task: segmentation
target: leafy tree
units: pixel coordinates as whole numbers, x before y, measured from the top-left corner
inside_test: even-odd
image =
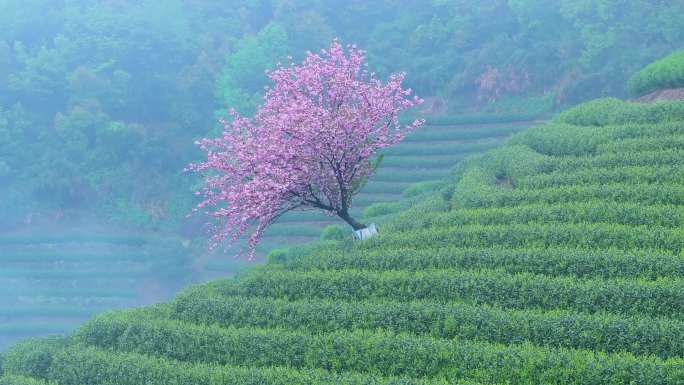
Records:
[[[301,65],[280,66],[268,76],[276,85],[265,94],[264,103],[252,119],[242,117],[235,112],[233,122],[227,122],[222,137],[200,141],[201,148],[207,152],[207,161],[189,166],[191,170],[207,173],[205,188],[197,194],[204,197],[196,210],[205,209],[220,222],[213,237],[214,246],[227,239],[235,242],[254,225],[256,226],[249,237],[250,256],[267,227],[282,214],[297,209],[317,209],[339,217],[356,230],[366,227],[348,214],[352,199],[375,169],[372,159],[378,150],[400,141],[405,133],[420,126],[424,122],[418,121],[403,127],[398,120],[398,113],[422,102],[418,97],[409,98],[411,90],[402,88],[403,74],[393,74],[385,84],[364,69],[364,53],[351,45],[347,53],[339,42],[333,41],[329,49],[321,51],[321,55],[309,53]]]
[[[265,71],[273,68],[279,60],[284,60],[287,50],[287,34],[281,26],[275,23],[270,23],[255,36],[247,36],[240,44],[238,50],[230,54],[226,59],[226,63],[219,78],[216,93],[218,97],[224,104],[232,106],[241,113],[248,114],[253,113],[261,97],[264,87],[268,85],[268,79],[263,76]]]

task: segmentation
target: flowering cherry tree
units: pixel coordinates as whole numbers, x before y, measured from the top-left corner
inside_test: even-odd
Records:
[[[284,213],[294,210],[316,209],[341,218],[355,230],[366,227],[349,214],[353,197],[373,173],[378,150],[401,141],[406,133],[422,125],[422,119],[407,125],[400,125],[398,118],[399,113],[422,102],[418,97],[411,97],[411,90],[402,88],[403,74],[392,74],[385,83],[366,70],[364,52],[352,45],[345,48],[337,41],[333,41],[330,48],[317,54],[309,53],[300,65],[279,66],[267,74],[275,85],[266,90],[263,102],[253,118],[245,118],[232,111],[232,121],[223,121],[224,131],[221,137],[196,142],[207,154],[206,161],[190,165],[188,169],[205,174],[205,186],[195,194],[203,198],[194,211],[203,210],[216,219],[211,245],[215,247],[225,241],[235,242],[247,233],[251,257],[266,228]]]

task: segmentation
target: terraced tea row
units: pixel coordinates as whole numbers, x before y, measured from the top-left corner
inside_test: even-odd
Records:
[[[67,384],[212,383],[264,384],[456,384],[467,380],[479,384],[667,385],[684,384],[684,181],[680,170],[684,157],[684,123],[672,122],[672,107],[666,123],[587,126],[572,111],[549,125],[532,128],[512,138],[505,147],[464,160],[449,175],[449,180],[405,194],[405,200],[377,205],[365,211],[380,221],[380,235],[359,243],[348,239],[322,241],[314,245],[273,252],[267,265],[224,279],[186,289],[169,304],[97,316],[65,341],[29,341],[9,351],[3,365],[8,373]],[[424,143],[441,133],[431,133],[415,143]],[[610,122],[608,118],[586,120]]]
[[[523,273],[510,274],[500,270],[483,270],[470,271],[450,270],[400,271],[373,272],[354,270],[328,271],[285,271],[275,270],[259,271],[244,276],[237,283],[233,281],[220,281],[215,283],[217,290],[225,295],[234,296],[279,298],[294,300],[313,298],[350,301],[373,299],[402,300],[428,300],[446,302],[458,299],[475,304],[489,304],[512,308],[569,309],[581,312],[614,312],[618,314],[641,314],[677,318],[682,316],[684,309],[684,280],[680,278],[660,278],[655,280],[633,279],[578,279],[574,277],[552,277],[539,274]]]
[[[628,351],[635,354],[669,357],[684,357],[684,341],[675,337],[684,333],[684,321],[643,316],[621,316],[604,313],[590,314],[562,311],[516,310],[457,302],[443,303],[427,301],[402,302],[396,301],[365,300],[356,302],[307,299],[292,301],[263,297],[245,298],[240,296],[226,297],[211,289],[202,287],[188,290],[180,294],[172,304],[168,317],[196,324],[295,330],[319,333],[342,330],[383,330],[395,333],[408,333],[449,339],[453,338],[478,340],[508,344],[528,341],[540,346],[594,349],[606,352]]]
[[[436,126],[429,126],[408,135],[405,142],[383,151],[384,158],[377,172],[353,202],[355,215],[360,218],[364,209],[371,206],[401,199],[401,194],[414,183],[435,183],[449,177],[451,167],[465,157],[500,146],[506,137],[527,127],[530,123],[525,121],[513,123],[479,124]],[[265,242],[274,247],[315,240],[320,236],[322,227],[331,223],[336,223],[334,219],[315,212],[293,212],[283,216],[274,227],[265,233]],[[283,241],[275,237],[286,237]]]
[[[399,246],[395,245],[371,250],[357,250],[337,249],[320,247],[300,254],[293,254],[283,264],[284,268],[291,271],[330,270],[355,270],[376,271],[395,270],[418,271],[430,269],[478,270],[485,269],[501,270],[512,274],[519,273],[543,274],[549,276],[572,276],[580,278],[640,278],[651,280],[663,277],[684,278],[684,259],[681,255],[668,253],[663,251],[632,249],[628,250],[610,249],[595,250],[572,247],[514,248],[488,247],[463,248],[456,245],[431,245],[425,248],[418,245]]]
[[[153,289],[165,285],[165,280],[180,273],[187,275],[187,266],[182,255],[185,251],[179,239],[165,237],[123,233],[101,234],[66,230],[61,233],[36,232],[29,234],[4,234],[0,239],[0,283],[5,289],[0,294],[0,350],[4,350],[11,342],[30,336],[68,332],[95,313],[108,309],[115,309],[145,304],[165,294],[165,289]]]
[[[108,341],[107,349],[115,348],[136,353],[118,353],[75,345],[70,348],[58,348],[49,353],[52,364],[48,376],[58,381],[80,376],[92,383],[102,383],[116,373],[118,384],[148,378],[144,373],[151,372],[162,378],[169,378],[156,370],[163,368],[178,376],[178,371],[169,366],[177,359],[198,366],[177,365],[190,375],[195,367],[205,369],[196,376],[205,376],[221,367],[204,366],[201,362],[249,364],[252,370],[263,368],[263,375],[283,366],[295,371],[314,370],[320,373],[338,373],[356,381],[350,383],[360,383],[359,372],[373,373],[381,381],[381,376],[406,375],[410,378],[433,378],[443,381],[473,380],[491,384],[506,381],[542,382],[559,381],[564,384],[603,384],[612,379],[619,378],[631,383],[676,384],[684,379],[684,367],[679,359],[662,360],[627,354],[598,354],[583,350],[551,349],[528,344],[504,345],[467,340],[448,340],[408,335],[366,331],[334,332],[317,335],[279,330],[240,329],[193,325],[173,321],[144,319],[129,328],[124,317],[112,317],[91,335],[87,327],[75,338],[93,343]],[[5,362],[11,369],[16,361],[29,359],[19,348]],[[248,378],[231,383],[253,382],[260,375],[255,373]],[[106,330],[110,331],[111,340],[101,333]],[[119,364],[122,358],[128,358],[126,365]],[[79,371],[68,370],[78,363]],[[138,369],[121,371],[124,366]],[[148,354],[159,358],[143,358]],[[213,380],[226,381],[221,376]],[[30,375],[41,374],[28,370]]]

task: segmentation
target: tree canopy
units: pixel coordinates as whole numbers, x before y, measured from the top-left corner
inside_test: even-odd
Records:
[[[213,237],[215,245],[226,239],[236,243],[243,234],[253,228],[249,241],[251,256],[264,231],[282,214],[293,210],[316,209],[340,217],[356,230],[365,228],[349,214],[353,197],[374,172],[373,159],[378,150],[400,141],[406,133],[420,126],[424,121],[417,120],[406,127],[399,123],[399,113],[423,102],[417,97],[410,98],[411,90],[402,88],[404,74],[392,74],[386,83],[367,71],[364,52],[350,45],[347,52],[337,40],[319,54],[308,53],[301,65],[280,66],[268,75],[275,85],[268,89],[253,119],[242,117],[233,110],[233,120],[225,122],[223,135],[214,139],[204,139],[198,143],[207,153],[207,161],[191,165],[189,169],[206,173],[206,185],[198,194],[204,198],[197,208],[220,220]]]

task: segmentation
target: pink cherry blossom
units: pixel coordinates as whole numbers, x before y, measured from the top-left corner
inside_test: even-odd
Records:
[[[232,111],[232,121],[223,121],[224,131],[222,137],[196,142],[207,154],[206,161],[190,165],[188,169],[205,174],[205,185],[198,194],[203,198],[194,211],[201,210],[215,219],[210,246],[215,247],[224,242],[233,243],[248,234],[249,254],[251,258],[266,228],[288,211],[313,209],[339,216],[356,230],[365,227],[349,215],[353,197],[374,171],[371,162],[379,150],[401,141],[406,133],[422,125],[422,119],[405,126],[399,123],[398,114],[422,102],[420,98],[411,96],[411,90],[402,88],[403,74],[392,74],[385,83],[366,70],[364,52],[353,46],[343,47],[336,39],[328,49],[317,54],[308,53],[301,64],[280,65],[268,75],[275,85],[266,90],[263,102],[253,118],[245,118]]]

